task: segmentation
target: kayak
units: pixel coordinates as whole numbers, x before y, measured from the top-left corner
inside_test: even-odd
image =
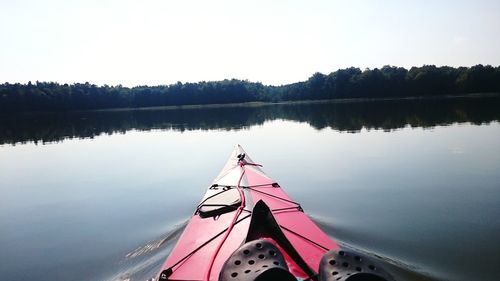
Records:
[[[383,280],[390,281],[394,278],[372,258],[349,249],[344,249],[319,228],[304,212],[302,206],[287,195],[278,183],[262,172],[261,165],[253,161],[239,144],[234,149],[222,170],[209,187],[179,239],[158,274],[158,280],[242,281],[285,280]]]

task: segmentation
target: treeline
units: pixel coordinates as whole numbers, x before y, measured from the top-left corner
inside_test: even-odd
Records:
[[[280,86],[268,86],[258,83],[233,79],[213,82],[181,83],[159,86],[139,86],[130,88],[119,86],[97,86],[89,83],[68,85],[49,82],[40,82],[24,84],[13,84],[7,83],[0,85],[0,112],[43,111],[62,111],[111,108],[165,106],[203,104],[221,104],[257,101],[267,102],[357,98],[400,98],[418,96],[460,95],[470,93],[500,92],[500,67],[478,65],[471,67],[438,67],[430,65],[419,67],[413,67],[409,70],[401,67],[386,66],[362,71],[358,68],[350,68],[338,70],[327,75],[316,73],[306,81]]]

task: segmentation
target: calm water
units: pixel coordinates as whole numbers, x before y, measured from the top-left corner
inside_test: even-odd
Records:
[[[498,98],[429,100],[222,107],[216,108],[23,115],[0,118],[0,280],[146,280],[154,275],[172,247],[205,190],[222,167],[234,144],[241,143],[253,159],[264,165],[264,170],[284,187],[328,234],[342,243],[382,258],[391,272],[401,280],[500,280],[500,102]]]

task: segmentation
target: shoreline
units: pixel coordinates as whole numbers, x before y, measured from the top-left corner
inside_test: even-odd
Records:
[[[491,92],[489,93],[476,93],[456,95],[426,96],[398,97],[374,98],[353,98],[333,99],[311,100],[284,101],[276,102],[267,102],[257,101],[238,103],[210,104],[177,105],[142,107],[130,107],[112,108],[94,109],[50,111],[30,111],[14,112],[0,113],[0,117],[6,115],[29,114],[39,114],[70,113],[110,112],[135,111],[175,110],[190,109],[221,108],[244,107],[256,107],[278,105],[312,104],[341,103],[351,103],[374,102],[397,101],[435,100],[465,98],[495,98],[500,97],[500,93]]]

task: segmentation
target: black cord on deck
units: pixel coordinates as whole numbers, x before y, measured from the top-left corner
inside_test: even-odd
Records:
[[[189,253],[181,259],[165,270],[160,274],[160,280],[167,280],[167,279],[173,272],[173,268],[184,261],[190,257],[202,248],[208,244],[221,235],[229,229],[229,227],[228,227],[223,230],[205,242]],[[235,225],[242,221],[251,216],[251,214],[248,215],[236,221],[234,225]]]

